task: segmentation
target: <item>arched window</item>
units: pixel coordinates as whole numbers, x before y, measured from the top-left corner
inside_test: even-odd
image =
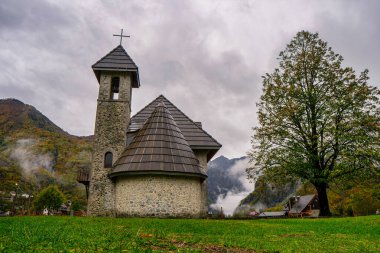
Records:
[[[119,97],[119,88],[120,78],[118,77],[113,77],[111,80],[111,99],[117,100]]]
[[[104,167],[106,168],[110,168],[112,167],[113,159],[113,154],[111,152],[107,152],[105,153],[104,162]]]

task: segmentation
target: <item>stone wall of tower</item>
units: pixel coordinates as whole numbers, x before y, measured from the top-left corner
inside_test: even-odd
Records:
[[[201,216],[206,216],[208,211],[208,180],[207,178],[202,182],[201,183],[201,203],[200,201],[201,207],[201,212],[203,215]],[[194,153],[200,163],[200,165],[204,170],[206,173],[207,175],[207,157],[208,151],[204,150],[194,150]]]
[[[130,121],[131,87],[131,77],[130,73],[124,72],[102,72],[99,83],[99,93],[97,106],[93,152],[93,159],[92,163],[90,187],[88,205],[88,215],[95,216],[114,216],[115,212],[115,185],[108,177],[111,168],[104,168],[104,157],[107,152],[112,152],[113,156],[113,163],[118,159],[125,148],[126,142],[126,131]],[[119,88],[119,96],[117,100],[111,99],[111,79],[114,77],[120,77]]]

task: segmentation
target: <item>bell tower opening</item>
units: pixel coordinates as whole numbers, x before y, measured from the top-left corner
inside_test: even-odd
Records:
[[[113,77],[111,80],[111,99],[114,100],[118,100],[119,98],[119,92],[120,78],[118,77]]]

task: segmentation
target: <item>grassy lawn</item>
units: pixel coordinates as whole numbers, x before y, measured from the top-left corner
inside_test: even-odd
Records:
[[[202,220],[180,219],[128,218],[50,217],[18,217],[0,218],[0,252],[97,252],[251,252],[380,252],[380,216],[368,216],[366,217],[317,219],[286,219],[264,220]]]

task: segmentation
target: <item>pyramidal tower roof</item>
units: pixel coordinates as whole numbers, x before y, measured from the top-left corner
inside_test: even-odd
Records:
[[[125,50],[122,45],[119,45],[111,51],[106,55],[99,60],[91,66],[99,82],[100,78],[101,71],[112,71],[129,72],[133,72],[132,76],[133,78],[132,83],[132,87],[137,88],[140,86],[138,68],[132,59]]]
[[[122,175],[145,174],[183,175],[207,178],[206,174],[200,166],[198,161],[188,143],[164,103],[159,103],[155,109],[131,143],[116,162],[112,171],[109,175],[112,178]]]

